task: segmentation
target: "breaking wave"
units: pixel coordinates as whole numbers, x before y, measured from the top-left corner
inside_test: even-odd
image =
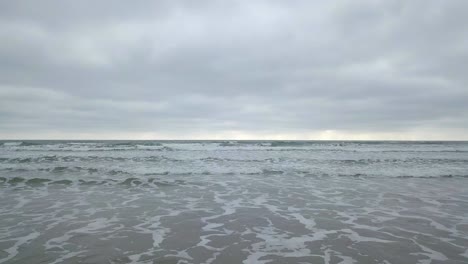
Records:
[[[182,180],[172,180],[172,181],[155,178],[144,178],[130,177],[122,179],[111,179],[113,178],[103,179],[88,180],[80,179],[76,180],[72,179],[61,179],[39,178],[35,178],[13,177],[9,178],[5,177],[0,177],[0,184],[5,184],[15,186],[21,185],[26,186],[39,186],[62,185],[66,186],[73,185],[84,185],[88,186],[93,185],[112,185],[135,186],[160,187],[165,187],[176,186],[186,184],[186,181]]]

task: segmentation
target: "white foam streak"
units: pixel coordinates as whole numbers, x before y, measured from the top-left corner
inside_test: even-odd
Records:
[[[10,247],[6,249],[3,250],[8,254],[6,258],[0,259],[0,263],[4,263],[15,257],[19,252],[20,247],[29,243],[33,240],[40,236],[40,232],[34,232],[22,237],[17,237],[13,240],[17,240],[16,241],[13,246]],[[4,242],[9,240],[0,240],[0,241]]]

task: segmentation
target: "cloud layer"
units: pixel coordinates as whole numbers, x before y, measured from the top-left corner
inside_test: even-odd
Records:
[[[467,0],[439,1],[366,0],[360,1],[143,1],[32,1],[3,1],[0,6],[0,138],[206,138],[357,139],[468,139],[468,31]]]

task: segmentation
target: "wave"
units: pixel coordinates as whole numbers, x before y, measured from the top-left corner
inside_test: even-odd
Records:
[[[27,169],[23,168],[4,168],[0,170],[7,172],[12,178],[11,182],[19,181],[19,179],[25,179],[23,175],[48,175],[61,178],[70,175],[81,180],[80,178],[96,178],[92,181],[100,181],[101,178],[112,177],[115,181],[137,178],[143,182],[154,177],[165,177],[169,179],[174,176],[194,176],[193,179],[198,177],[211,175],[216,177],[219,176],[237,175],[266,176],[284,176],[285,180],[290,176],[313,177],[322,177],[369,178],[379,178],[383,179],[387,178],[408,179],[412,178],[431,179],[468,178],[468,174],[446,174],[424,175],[392,175],[377,173],[370,174],[364,173],[345,174],[337,173],[321,173],[316,171],[302,170],[284,170],[271,168],[258,170],[239,172],[228,171],[223,172],[206,170],[204,171],[162,171],[139,173],[117,169],[73,166],[54,166],[56,167]],[[0,182],[7,181],[5,177],[0,177]],[[50,179],[50,181],[57,181],[56,177],[54,180]]]
[[[357,174],[338,174],[339,177],[344,177],[365,178],[387,178],[408,179],[434,179],[455,178],[468,178],[468,175],[459,174],[459,175],[450,174],[442,175],[401,175],[385,176],[381,176],[373,174],[355,173]]]
[[[74,185],[111,185],[134,186],[163,187],[176,186],[186,184],[186,181],[182,180],[172,180],[172,181],[155,178],[144,178],[130,177],[122,179],[112,179],[88,180],[78,179],[79,180],[66,179],[35,178],[13,177],[9,178],[5,177],[0,177],[0,184],[3,184],[16,186],[20,185],[27,186],[42,186],[61,185],[65,186]]]
[[[236,173],[230,172],[216,172],[207,170],[194,172],[186,171],[162,171],[148,172],[144,173],[138,172],[128,171],[120,169],[112,169],[103,167],[99,168],[93,167],[69,166],[54,166],[56,167],[36,168],[32,168],[28,169],[19,167],[9,167],[0,169],[0,173],[2,171],[7,172],[13,174],[13,173],[23,175],[27,174],[28,175],[35,174],[39,172],[45,173],[53,175],[57,175],[61,176],[70,174],[76,176],[92,175],[109,176],[131,176],[138,175],[143,177],[152,176],[165,176],[169,175],[178,176],[201,175],[233,175]]]
[[[238,142],[234,141],[230,141],[226,142],[222,142],[218,144],[218,146],[223,147],[229,147],[238,146],[239,144]]]
[[[24,142],[18,141],[20,142],[5,142],[1,145],[6,146],[19,146]]]
[[[136,144],[88,144],[82,143],[70,144],[72,143],[61,144],[57,143],[51,144],[25,143],[25,142],[8,145],[2,144],[10,149],[8,151],[49,152],[114,152],[137,151],[152,151],[161,152],[184,151],[242,151],[261,151],[286,152],[290,151],[303,152],[333,152],[354,153],[358,152],[363,153],[468,153],[466,146],[461,149],[445,148],[431,148],[395,149],[383,147],[384,148],[374,148],[356,147],[360,144],[354,144],[355,147],[345,147],[352,143],[333,143],[333,144],[302,142],[278,142],[248,143],[236,143],[230,142],[220,143],[213,148],[208,148],[204,145],[186,147],[180,144],[172,146],[168,143]]]
[[[316,144],[316,142],[298,141],[274,141],[269,143],[269,146],[274,147],[285,147],[304,146],[314,144]]]
[[[410,158],[398,159],[395,158],[391,159],[336,159],[332,159],[328,160],[324,159],[323,160],[317,159],[311,159],[306,161],[314,161],[336,163],[340,164],[361,165],[366,165],[378,163],[385,164],[385,163],[389,164],[398,163],[410,163],[421,164],[426,163],[430,164],[441,163],[468,163],[468,159],[463,159],[441,158]]]
[[[374,150],[368,152],[374,152],[393,153],[468,153],[468,150]]]
[[[206,162],[255,162],[259,163],[264,162],[273,162],[276,160],[272,158],[258,159],[243,159],[227,158],[209,157],[204,157],[206,158],[195,159],[198,160]],[[192,160],[183,160],[186,161],[194,161]]]
[[[274,163],[291,162],[322,163],[327,163],[349,165],[358,165],[381,164],[389,163],[390,164],[398,163],[433,164],[444,164],[451,163],[464,164],[468,163],[468,159],[464,158],[424,158],[418,157],[410,158],[364,159],[335,159],[303,158],[275,158],[253,159],[231,158],[223,158],[214,156],[210,156],[201,158],[189,158],[179,159],[162,155],[154,155],[137,157],[131,156],[126,157],[118,156],[109,156],[87,155],[86,156],[72,155],[60,156],[62,155],[48,155],[32,157],[0,158],[0,163],[7,164],[22,164],[35,163],[40,164],[55,163],[60,162],[64,163],[79,162],[112,162],[110,163],[119,162],[170,162],[179,163],[199,161],[210,163],[211,162],[217,163],[228,162],[251,163]]]
[[[407,178],[415,178],[426,179],[443,178],[468,178],[468,175],[459,175],[447,174],[445,175],[435,175],[423,176],[425,175],[419,176],[406,175],[400,176],[396,176],[396,178],[406,179]]]
[[[72,166],[54,166],[56,167],[38,168],[32,168],[28,169],[19,167],[9,167],[1,169],[0,171],[4,171],[12,173],[15,172],[33,172],[31,173],[38,172],[45,172],[53,174],[61,174],[81,172],[85,172],[89,174],[94,174],[99,173],[105,175],[128,175],[132,173],[121,170],[113,169],[110,170],[101,168],[90,167]]]
[[[154,145],[153,147],[149,148],[148,147],[150,146],[146,146],[132,145],[134,146],[129,145],[129,146],[125,148],[119,147],[120,148],[112,147],[97,147],[86,149],[81,150],[77,149],[66,149],[66,151],[74,151],[91,152],[95,152],[114,151],[133,151],[137,150],[142,151],[174,151],[179,150],[170,147],[158,145]],[[55,149],[51,149],[48,151],[58,151]]]
[[[16,151],[78,151],[76,152],[85,151],[116,151],[139,150],[150,150],[171,151],[171,147],[165,146],[159,142],[152,142],[138,141],[132,142],[128,141],[122,142],[90,141],[89,142],[75,141],[4,141],[0,141],[0,146]]]
[[[154,155],[150,156],[136,157],[123,157],[101,156],[94,155],[86,156],[66,155],[68,156],[49,155],[33,157],[23,158],[0,158],[0,163],[20,164],[23,163],[44,163],[67,162],[122,162],[126,161],[139,162],[159,162],[163,161],[168,162],[180,162],[198,160],[204,160],[202,159],[189,159],[185,160],[167,157],[163,155],[156,156]]]
[[[263,168],[262,172],[262,174],[267,175],[271,175],[282,174],[285,172],[281,170],[264,169]]]
[[[223,141],[217,144],[222,147],[229,147],[246,145],[264,147],[289,147],[314,146],[343,146],[347,143],[343,142],[337,141],[311,141],[289,140],[284,140],[262,141],[245,141],[239,140],[241,141]]]
[[[43,144],[35,142],[27,141],[5,141],[7,142],[2,142],[4,143],[0,145],[7,146],[30,146],[41,145]]]

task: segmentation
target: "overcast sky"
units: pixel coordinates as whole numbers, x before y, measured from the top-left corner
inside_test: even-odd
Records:
[[[278,1],[208,1],[131,1],[125,0],[78,1],[0,1],[0,138],[59,139],[74,138],[116,139],[349,139],[468,139],[468,0],[420,0]]]

